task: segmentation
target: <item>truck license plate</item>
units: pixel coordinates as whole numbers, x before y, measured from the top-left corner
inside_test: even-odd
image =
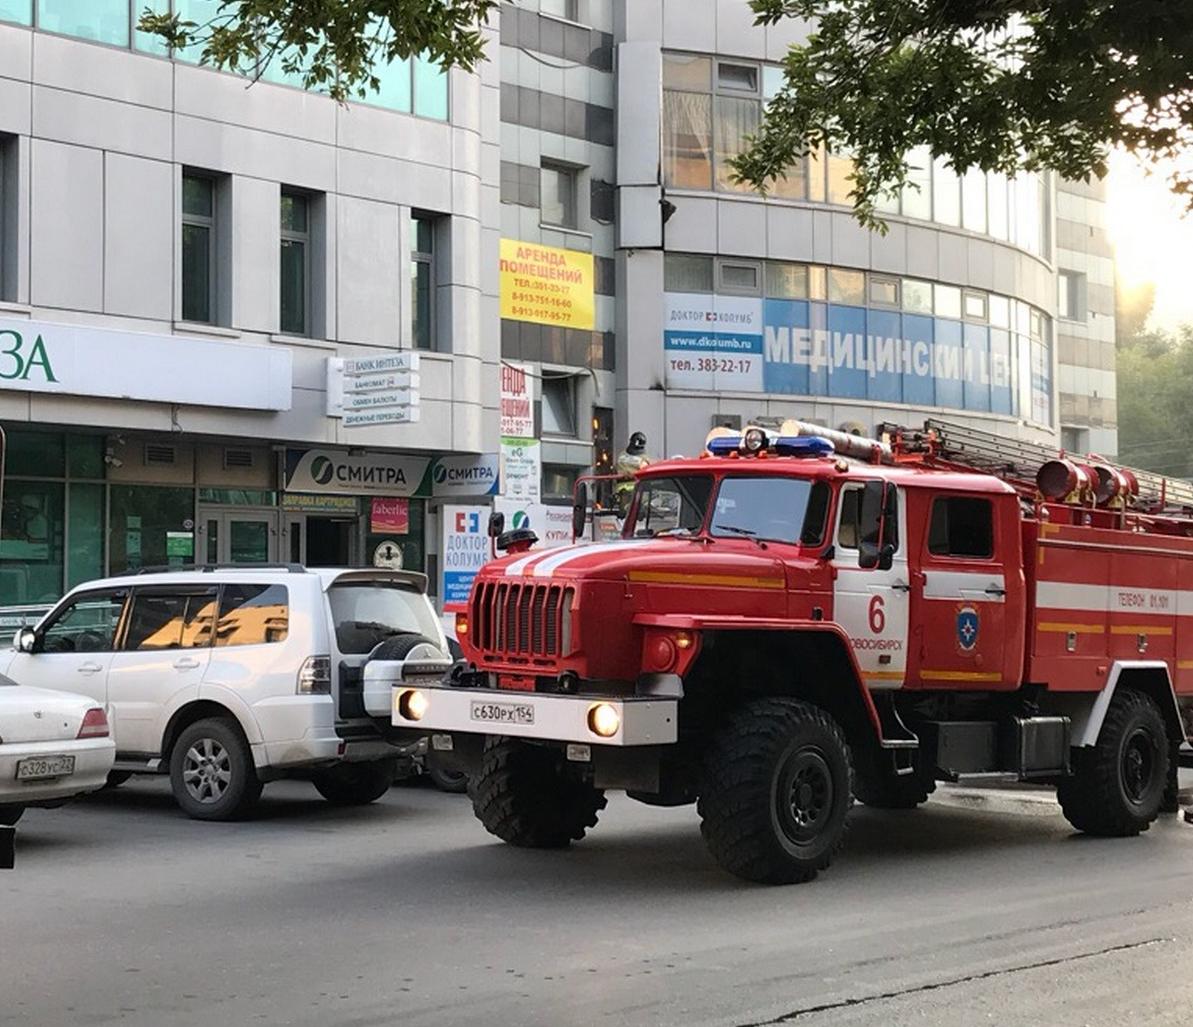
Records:
[[[516,704],[481,701],[471,701],[471,720],[489,723],[519,725],[533,725],[535,718],[534,705],[521,703]]]
[[[47,757],[33,758],[28,758],[18,761],[16,773],[17,780],[34,780],[49,779],[73,775],[75,764],[75,756],[57,755]]]

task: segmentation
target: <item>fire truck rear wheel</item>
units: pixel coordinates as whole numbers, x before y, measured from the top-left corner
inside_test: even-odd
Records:
[[[478,773],[470,778],[468,789],[475,815],[490,833],[512,845],[530,848],[563,848],[583,838],[587,830],[596,825],[599,812],[606,807],[605,793],[585,781],[559,750],[508,738],[489,738]]]
[[[1151,698],[1137,691],[1121,689],[1115,693],[1108,709],[1096,746],[1076,751],[1072,776],[1061,781],[1058,787],[1058,798],[1065,816],[1078,831],[1101,836],[1132,836],[1146,830],[1158,815],[1167,782],[1170,747],[1162,714]]]
[[[847,815],[852,802],[850,749],[840,728],[827,712],[808,703],[783,697],[753,701],[736,712],[724,729],[715,736],[706,757],[698,807],[702,836],[720,866],[743,879],[768,884],[788,884],[808,881],[827,868],[844,841]]]

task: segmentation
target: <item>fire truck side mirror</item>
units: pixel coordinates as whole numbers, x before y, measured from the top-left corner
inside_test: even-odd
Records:
[[[887,526],[888,519],[894,512],[893,496],[888,494],[891,488],[885,481],[869,481],[863,486],[859,512],[859,532],[860,538],[858,564],[861,569],[889,569],[893,564],[894,548],[887,540],[890,536]]]
[[[495,511],[490,514],[488,524],[488,534],[490,538],[496,538],[503,534],[505,529],[505,520],[504,513]]]
[[[583,536],[587,520],[588,504],[588,489],[586,483],[581,482],[577,484],[574,494],[572,513],[572,531],[573,541]]]

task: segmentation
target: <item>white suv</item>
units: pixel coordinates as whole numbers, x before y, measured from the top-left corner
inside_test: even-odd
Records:
[[[308,777],[328,801],[361,805],[381,797],[401,770],[413,771],[417,747],[390,741],[390,706],[367,711],[362,669],[371,657],[402,661],[425,677],[450,669],[449,644],[426,594],[426,578],[421,574],[375,570],[307,569],[294,565],[286,567],[164,571],[93,581],[73,589],[36,626],[18,631],[14,650],[0,656],[0,670],[21,684],[77,692],[105,704],[117,750],[113,785],[138,772],[169,773],[176,801],[192,818],[229,820],[249,810],[267,781],[283,777]]]

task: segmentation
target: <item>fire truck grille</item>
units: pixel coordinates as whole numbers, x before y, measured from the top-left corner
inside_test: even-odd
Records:
[[[483,582],[474,598],[471,618],[474,644],[484,652],[531,657],[560,657],[566,655],[564,651],[567,619],[571,616],[575,589],[561,585]]]

